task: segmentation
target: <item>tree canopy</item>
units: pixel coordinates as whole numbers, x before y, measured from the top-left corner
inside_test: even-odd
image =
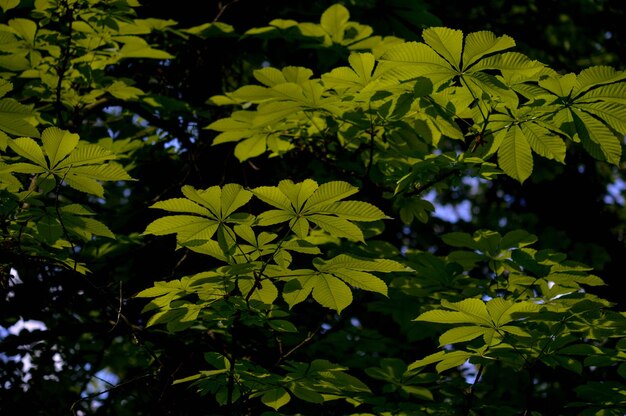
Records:
[[[622,71],[624,10],[617,1],[493,1],[486,5],[400,0],[325,2],[210,2],[205,4],[126,0],[0,0],[0,410],[2,414],[147,415],[623,415],[626,411],[626,324],[620,279],[624,268],[624,136],[626,132],[626,72]]]

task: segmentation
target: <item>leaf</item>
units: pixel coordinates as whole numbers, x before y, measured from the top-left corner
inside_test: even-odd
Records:
[[[105,163],[107,164],[89,165],[78,166],[73,168],[66,168],[62,170],[56,169],[52,171],[62,177],[67,172],[75,176],[80,176],[101,181],[133,180],[124,169],[120,165],[111,163]]]
[[[459,302],[453,303],[444,300],[440,303],[446,308],[454,310],[456,312],[441,310],[434,310],[423,313],[414,320],[420,320],[441,323],[473,323],[491,326],[492,322],[490,315],[488,313],[485,303],[478,299],[470,298]]]
[[[462,59],[464,68],[467,68],[478,61],[485,56],[491,54],[505,50],[515,46],[515,41],[507,35],[496,37],[494,33],[487,31],[471,32],[466,36]]]
[[[576,134],[582,142],[586,150],[594,157],[601,160],[605,160],[613,164],[618,165],[620,161],[622,148],[619,139],[603,124],[594,118],[582,111],[573,111],[572,114]]]
[[[341,313],[343,309],[352,303],[352,295],[351,291],[347,285],[337,278],[331,275],[325,274],[318,274],[312,291],[313,298],[321,305],[337,311],[337,313]]]
[[[125,37],[118,36],[116,39],[122,41],[123,45],[119,52],[120,57],[125,58],[137,58],[160,59],[162,60],[175,58],[174,56],[164,51],[154,49],[148,45],[148,43],[142,38],[134,36],[123,36]]]
[[[479,323],[485,324],[484,320],[475,318],[475,317],[466,313],[455,311],[449,311],[439,309],[425,312],[421,314],[413,320],[420,321],[424,321],[437,323],[450,324],[468,323],[481,324]]]
[[[42,132],[41,139],[43,144],[43,148],[50,162],[50,167],[53,168],[63,159],[75,149],[79,141],[79,137],[77,134],[73,134],[55,127],[49,127]]]
[[[319,259],[314,260],[315,267],[321,271],[331,271],[344,269],[348,269],[364,271],[374,271],[387,273],[392,272],[409,272],[413,270],[395,261],[386,259],[366,259],[358,258],[343,254],[341,254],[327,261]]]
[[[346,182],[340,181],[332,181],[320,185],[311,196],[306,203],[305,208],[308,212],[318,208],[318,205],[325,204],[329,204],[352,195],[358,192],[359,189]]]
[[[297,304],[302,302],[307,299],[311,292],[315,283],[315,272],[312,270],[297,270],[292,273],[298,273],[298,276],[287,281],[283,289],[282,294],[283,298],[288,305],[290,309]]]
[[[192,241],[206,241],[211,239],[217,230],[218,226],[217,222],[208,218],[186,215],[174,215],[157,219],[149,224],[143,234],[164,235],[173,234],[177,234],[177,241],[182,243]]]
[[[479,243],[472,238],[472,236],[466,233],[458,232],[454,232],[445,234],[441,238],[444,243],[453,247],[458,247],[476,249],[481,249]]]
[[[352,293],[347,285],[337,278],[329,274],[321,273],[314,273],[311,271],[306,271],[304,275],[293,278],[287,282],[283,290],[283,297],[290,308],[303,301],[312,293],[314,299],[321,305],[331,309],[335,310],[339,313],[352,302]]]
[[[244,189],[240,184],[227,184],[222,187],[221,198],[221,218],[229,217],[235,211],[248,203],[252,196],[251,192]]]
[[[258,134],[241,141],[235,147],[234,155],[241,162],[246,160],[260,155],[264,153],[267,149],[266,143],[267,137],[263,135]]]
[[[318,184],[314,181],[310,179],[307,179],[302,182],[294,184],[291,180],[281,180],[279,183],[278,188],[288,199],[296,212],[300,212],[305,203],[318,188]]]
[[[0,7],[6,14],[6,11],[14,8],[18,6],[20,2],[20,0],[0,0]]]
[[[273,304],[278,296],[278,291],[275,285],[269,279],[263,280],[260,284],[260,286],[256,285],[252,279],[238,279],[238,285],[243,296],[252,300],[257,300],[269,305]],[[254,287],[254,291],[251,296],[249,293]]]
[[[270,210],[264,212],[257,216],[257,221],[258,225],[263,226],[267,226],[289,221],[294,217],[295,214],[281,210]]]
[[[370,273],[354,270],[335,270],[332,274],[353,287],[381,294],[387,297],[387,286],[384,281]]]
[[[14,32],[28,44],[34,44],[36,31],[37,31],[37,24],[31,20],[27,19],[20,18],[17,18],[9,20],[9,25]]]
[[[4,131],[11,134],[20,136],[39,137],[39,132],[30,121],[31,117],[34,115],[30,107],[20,104],[15,99],[5,98],[0,100],[0,130]]]
[[[112,239],[116,239],[113,233],[106,225],[99,221],[92,218],[80,217],[72,215],[63,215],[63,224],[77,234],[82,236],[86,240],[90,240],[93,235],[105,237]]]
[[[517,320],[539,311],[540,306],[534,303],[524,301],[518,302],[514,302],[500,298],[494,298],[487,303],[487,310],[492,320],[498,328],[515,320]]]
[[[261,187],[258,187],[252,190],[252,192],[255,196],[268,204],[280,209],[281,210],[288,211],[292,210],[291,203],[285,194],[281,192],[280,188],[274,187],[270,187],[265,186]]]
[[[163,209],[171,212],[175,212],[192,213],[206,216],[210,216],[211,212],[207,209],[186,198],[175,198],[167,200],[157,202],[150,206],[150,208]]]
[[[86,193],[102,197],[104,196],[104,189],[100,183],[96,180],[92,178],[85,176],[79,175],[75,175],[71,173],[63,175],[63,179],[68,185],[77,190]]]
[[[340,202],[335,202],[326,206],[319,206],[317,209],[325,213],[338,215],[347,220],[363,222],[370,222],[388,218],[382,211],[373,205],[365,202],[357,201],[342,201]]]
[[[443,333],[439,338],[439,345],[441,346],[463,342],[469,341],[474,339],[485,334],[485,332],[489,330],[488,328],[477,326],[464,326],[460,327],[453,328]]]
[[[422,77],[426,77],[432,81],[433,85],[437,85],[455,76],[455,73],[450,66],[451,65],[429,47],[423,43],[411,42],[407,42],[393,47],[384,54],[379,60],[383,78],[404,82]]]
[[[422,32],[422,36],[425,42],[454,67],[460,70],[461,66],[461,54],[463,47],[463,35],[462,31],[441,27],[436,27],[434,28],[427,28]]]
[[[287,82],[282,72],[276,68],[270,67],[267,67],[259,69],[253,71],[253,76],[260,82],[265,85],[269,87],[282,83]]]
[[[348,221],[341,218],[325,215],[312,214],[307,216],[307,219],[317,225],[332,236],[350,239],[350,240],[364,242],[364,237],[360,228]],[[305,235],[299,235],[302,239]]]
[[[502,144],[498,150],[498,159],[499,165],[504,171],[508,175],[522,183],[529,177],[533,169],[533,161],[531,152],[531,148],[522,131],[518,126],[514,126],[507,131]]]
[[[449,352],[445,351],[440,351],[430,355],[420,360],[414,362],[407,367],[409,371],[434,363],[438,363],[436,368],[439,373],[451,368],[453,368],[462,365],[475,354],[465,351],[453,351]]]
[[[613,68],[608,66],[593,66],[584,69],[579,73],[576,79],[577,80],[578,94],[584,93],[586,98],[593,90],[586,92],[588,90],[593,87],[625,80],[626,78],[626,72],[622,71],[617,71]],[[623,84],[613,84],[616,85],[625,85]]]
[[[269,325],[272,329],[282,332],[297,333],[298,331],[295,325],[290,322],[286,320],[275,319],[271,319],[267,321]]]
[[[338,43],[342,43],[344,36],[344,31],[349,19],[349,12],[345,7],[339,4],[334,4],[323,12],[320,21],[321,26],[329,35],[333,42]]]
[[[112,84],[105,88],[106,91],[114,97],[123,100],[127,101],[134,100],[145,94],[141,89],[128,85],[122,81],[114,81]]]
[[[283,406],[289,402],[291,397],[287,391],[283,387],[279,387],[270,390],[264,393],[261,399],[262,403],[276,410]]]
[[[115,159],[115,154],[108,150],[96,144],[87,144],[79,142],[75,149],[71,152],[69,156],[57,164],[57,169],[87,165],[95,165],[103,163],[110,160]]]
[[[373,55],[369,53],[358,53],[352,52],[349,57],[350,67],[345,67],[335,68],[330,72],[322,75],[323,84],[330,88],[355,88],[359,90],[366,86],[370,82],[376,61]]]
[[[45,159],[44,154],[42,150],[39,146],[33,139],[26,137],[22,137],[9,141],[9,147],[19,155],[33,162],[42,167],[47,168],[48,166]]]

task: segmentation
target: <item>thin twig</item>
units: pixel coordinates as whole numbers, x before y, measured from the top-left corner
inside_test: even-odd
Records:
[[[65,12],[64,16],[67,20],[68,32],[66,42],[63,48],[61,62],[57,69],[57,74],[58,78],[56,88],[55,106],[57,113],[57,122],[60,127],[63,127],[64,123],[63,118],[63,109],[61,93],[64,76],[68,69],[70,60],[71,48],[73,29],[74,13],[73,15],[74,8],[69,5],[68,0],[64,0],[62,3],[65,8]]]
[[[466,407],[465,416],[469,416],[475,396],[475,390],[478,383],[482,375],[484,369],[484,365],[479,365],[479,368],[476,376],[473,383],[472,384],[469,389],[466,402]]]
[[[437,176],[431,180],[421,185],[417,186],[412,190],[405,193],[404,195],[405,197],[418,196],[435,185],[447,179],[452,176],[461,172],[461,170],[457,168],[453,168]]]
[[[287,352],[284,354],[282,354],[274,365],[275,367],[279,364],[284,360],[290,355],[311,341],[317,333],[321,327],[317,327],[313,332],[309,332],[309,333],[306,338]]]
[[[123,283],[124,282],[120,281],[119,296],[119,302],[117,318],[114,324],[110,330],[108,332],[112,332],[117,326],[120,321],[122,313],[123,297],[123,292],[122,287]]]
[[[75,406],[81,402],[91,400],[99,396],[110,392],[117,389],[125,386],[129,384],[145,378],[150,377],[150,375],[146,374],[113,386],[104,390],[82,397],[74,402],[71,406],[70,409],[74,415],[77,415],[75,408]]]
[[[212,23],[213,23],[217,22],[228,7],[233,4],[238,2],[240,0],[231,0],[231,1],[222,6],[222,2],[220,2],[218,4],[219,9],[217,14],[213,20]]]
[[[67,229],[63,221],[61,214],[59,205],[60,195],[60,187],[65,178],[71,169],[72,169],[73,165],[71,165],[65,173],[62,179],[58,181],[55,192],[56,193],[55,204],[55,210],[59,221],[63,231],[64,236],[70,245],[72,255],[72,259],[74,262],[73,271],[76,272],[78,264],[77,259],[77,255],[75,246],[71,240]]]

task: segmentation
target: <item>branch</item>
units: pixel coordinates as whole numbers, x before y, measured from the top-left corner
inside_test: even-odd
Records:
[[[71,47],[73,30],[72,28],[74,19],[73,8],[68,4],[68,0],[64,0],[62,3],[65,8],[65,13],[63,17],[67,20],[68,32],[67,39],[62,51],[62,56],[60,64],[57,68],[57,74],[58,78],[56,88],[55,106],[57,113],[57,122],[61,128],[64,124],[63,117],[63,107],[61,93],[64,76],[68,69],[70,60]]]
[[[319,331],[320,327],[317,327],[314,331],[310,332],[309,333],[306,338],[287,352],[279,357],[277,361],[274,365],[274,366],[278,366],[281,362],[293,353],[302,347],[307,344],[314,338],[318,331]]]
[[[231,1],[223,5],[222,6],[222,2],[219,2],[218,5],[219,9],[217,14],[213,20],[212,23],[213,23],[217,22],[228,7],[233,4],[238,2],[240,0],[231,0]]]
[[[118,106],[135,114],[148,121],[150,125],[165,131],[182,142],[188,150],[193,145],[192,140],[193,136],[188,133],[181,125],[171,120],[165,119],[150,111],[141,105],[141,103],[134,101],[128,101],[112,98],[104,98],[84,107],[82,111],[91,113],[106,107]]]
[[[420,195],[430,188],[441,182],[442,182],[452,176],[461,172],[461,170],[457,168],[452,169],[444,172],[440,174],[431,180],[421,185],[417,186],[412,190],[405,193],[404,195],[405,197],[416,196]]]
[[[464,415],[469,416],[470,414],[473,403],[475,396],[475,389],[482,375],[484,369],[484,365],[480,365],[480,366],[474,381],[470,387],[467,396],[466,404],[466,408],[464,414]]]
[[[75,406],[81,402],[91,400],[99,396],[110,392],[142,379],[150,377],[150,374],[146,374],[141,376],[140,376],[113,386],[107,389],[82,397],[74,402],[71,406],[70,409],[74,415],[78,414],[75,409]]]

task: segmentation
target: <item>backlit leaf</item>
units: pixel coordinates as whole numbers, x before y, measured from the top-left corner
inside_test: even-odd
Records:
[[[48,165],[46,162],[43,151],[39,146],[33,139],[26,137],[22,137],[9,141],[9,147],[19,155],[27,159],[32,161],[38,165],[43,167],[47,167]]]
[[[504,171],[508,175],[520,182],[524,182],[530,175],[533,169],[533,161],[531,152],[531,148],[522,131],[518,126],[514,126],[507,131],[503,142],[498,151],[498,159],[499,165]]]
[[[477,326],[461,326],[448,330],[442,334],[439,338],[439,345],[441,346],[463,342],[469,341],[484,335],[488,328]]]
[[[50,162],[50,167],[53,168],[71,152],[75,149],[79,140],[79,136],[60,129],[55,127],[49,127],[42,132],[41,138],[44,150]]]
[[[289,402],[291,398],[289,394],[284,388],[278,387],[265,392],[261,398],[262,403],[276,410],[283,406]]]

